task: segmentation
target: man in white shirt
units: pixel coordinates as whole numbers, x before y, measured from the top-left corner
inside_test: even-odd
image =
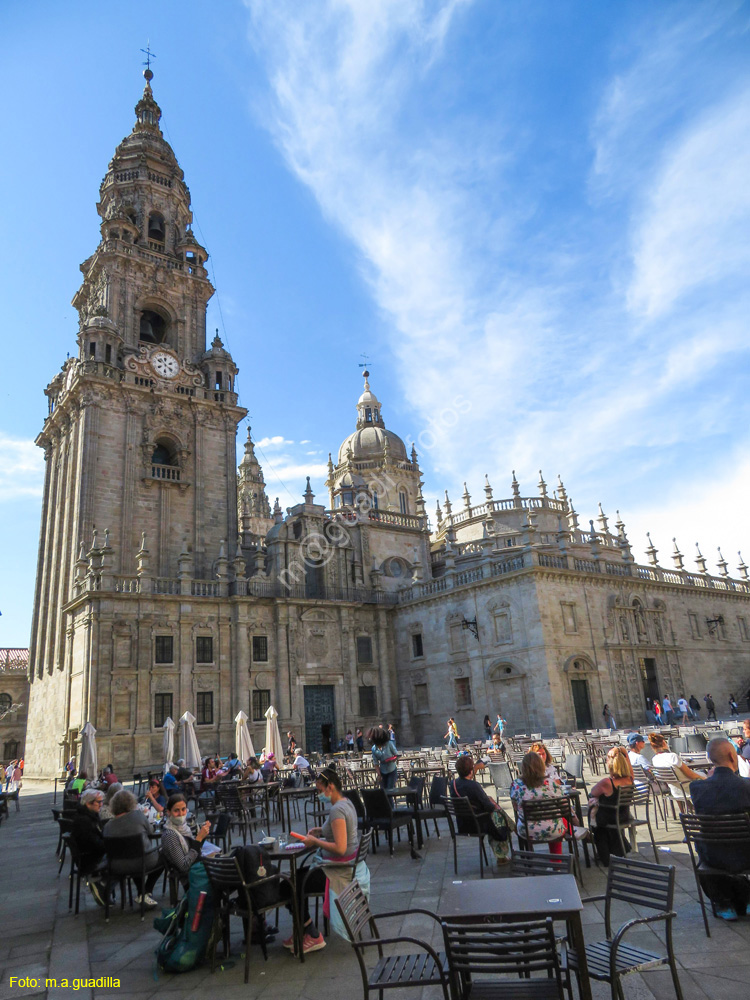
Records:
[[[308,760],[303,756],[301,751],[298,750],[295,758],[293,764],[294,769],[299,771],[309,769],[310,765]]]
[[[643,737],[640,733],[630,733],[627,738],[628,746],[628,755],[631,765],[638,765],[647,769],[651,767],[651,763],[650,759],[643,755],[643,751],[645,748],[645,741]]]
[[[677,703],[679,712],[683,713],[682,714],[681,724],[686,725],[688,721],[689,715],[689,705],[687,701],[684,696],[679,698]]]

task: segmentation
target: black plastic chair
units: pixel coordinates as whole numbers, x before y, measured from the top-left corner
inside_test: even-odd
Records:
[[[252,933],[253,915],[256,919],[258,936],[264,960],[268,959],[266,937],[265,914],[288,903],[291,907],[295,933],[299,925],[295,895],[290,880],[279,872],[246,884],[236,857],[215,857],[202,859],[216,897],[216,908],[222,928],[222,936],[225,958],[230,954],[230,916],[240,916],[243,921],[245,936],[245,956],[244,979],[246,985],[249,980],[250,952]],[[258,905],[255,892],[270,884],[285,885],[287,889],[284,898],[267,905]],[[215,938],[211,954],[211,972],[215,972],[217,940]]]
[[[422,822],[424,830],[429,836],[428,821],[432,819],[436,835],[440,840],[440,831],[437,823],[438,819],[447,818],[443,799],[447,794],[447,787],[448,779],[436,773],[432,778],[428,795],[428,803],[425,807],[420,800],[418,811],[420,822]]]
[[[573,874],[573,857],[569,854],[553,855],[547,852],[536,853],[532,851],[524,851],[520,850],[514,852],[510,860],[509,873],[511,877],[546,875],[564,875]]]
[[[676,914],[673,909],[675,868],[612,856],[610,860],[606,892],[600,895],[584,898],[583,903],[605,900],[605,940],[587,944],[585,950],[589,976],[593,979],[609,983],[613,1000],[622,1000],[623,993],[620,981],[626,975],[668,965],[678,1000],[683,1000],[676,964],[672,936],[672,924]],[[665,921],[666,955],[654,953],[624,942],[624,937],[632,928]],[[613,935],[611,919],[612,901],[628,902],[641,914],[645,908],[655,911],[647,916],[639,916],[624,922]],[[579,975],[578,957],[574,949],[568,947],[563,956],[563,968]]]
[[[650,821],[650,804],[651,798],[649,785],[640,784],[617,787],[618,796],[616,801],[617,807],[614,811],[614,822],[605,825],[603,829],[612,829],[616,830],[620,843],[622,857],[626,855],[624,835],[625,830],[629,830],[634,849],[636,845],[636,830],[640,827],[647,826],[656,863],[659,864],[659,855]],[[639,807],[645,810],[645,818],[639,819],[634,810]],[[620,821],[620,811],[627,809],[630,818]]]
[[[506,921],[493,917],[478,918],[474,916],[443,919],[442,924],[450,975],[453,1000],[480,1000],[501,997],[505,1000],[564,1000],[564,987],[551,918],[533,921]],[[520,977],[488,979],[489,976]]]
[[[82,857],[74,837],[72,833],[67,832],[63,834],[63,840],[67,847],[67,852],[70,856],[71,861],[69,875],[70,880],[68,910],[70,911],[73,907],[73,894],[75,885],[75,908],[74,915],[77,917],[79,913],[80,897],[80,887],[82,875],[81,871],[82,863]]]
[[[358,829],[363,832],[367,829],[367,820],[366,811],[359,792],[357,788],[344,789],[343,795],[354,805],[357,815]]]
[[[457,837],[462,836],[474,837],[478,839],[479,845],[480,877],[483,878],[484,872],[484,866],[489,864],[485,848],[484,840],[487,835],[480,827],[479,820],[472,807],[470,800],[464,797],[456,797],[444,796],[443,801],[447,817],[453,846],[454,860],[454,874],[457,874]]]
[[[588,798],[588,791],[585,779],[583,773],[583,765],[584,755],[580,753],[566,755],[564,765],[559,769],[567,778],[572,780],[574,788],[581,787]]]
[[[520,844],[527,844],[532,852],[534,843],[541,843],[546,846],[551,842],[547,839],[536,841],[529,835],[529,829],[532,824],[546,821],[556,821],[562,818],[566,823],[566,831],[559,839],[566,843],[570,852],[574,859],[573,863],[576,876],[580,881],[580,865],[578,853],[578,840],[571,832],[574,828],[571,804],[569,798],[561,797],[556,797],[522,801],[521,806],[521,812],[523,820],[524,835],[518,834]]]
[[[140,899],[141,921],[145,919],[146,850],[141,833],[127,836],[105,838],[107,866],[105,872],[106,883],[104,895],[105,899],[105,922],[109,922],[109,913],[112,894],[111,887],[114,882],[119,883],[121,896],[121,910],[125,907],[125,888],[127,884],[130,902],[132,907],[132,877],[139,877],[141,886]]]
[[[688,848],[701,906],[706,936],[711,937],[707,915],[704,894],[700,880],[700,874],[731,876],[750,876],[750,866],[747,870],[736,873],[713,867],[701,861],[698,850],[703,846],[720,850],[744,848],[750,857],[750,815],[746,813],[705,815],[682,813],[680,818]],[[716,916],[716,906],[711,900],[712,915]]]
[[[439,918],[431,911],[424,909],[410,909],[373,915],[359,883],[354,879],[336,899],[335,903],[345,927],[359,964],[362,980],[364,1000],[368,1000],[370,993],[377,992],[380,1000],[385,989],[421,988],[432,985],[441,986],[444,1000],[449,1000],[448,966],[445,953],[437,950],[427,942],[409,935],[381,936],[378,922],[392,917],[402,918],[415,914],[426,916],[439,923]],[[401,945],[405,944],[420,950],[404,954],[384,954],[384,946]],[[373,967],[366,960],[368,949],[377,949],[377,960]]]
[[[393,855],[393,835],[394,829],[400,842],[400,828],[405,826],[409,840],[412,857],[417,857],[414,847],[414,831],[412,810],[393,810],[390,800],[382,788],[376,789],[362,789],[361,792],[366,810],[368,827],[378,832],[382,831],[387,834],[390,854]]]
[[[350,862],[331,862],[338,868],[344,869],[349,868],[350,872],[349,882],[355,878],[357,868],[361,862],[366,861],[374,834],[374,830],[368,830],[360,838],[355,858]],[[307,891],[307,883],[311,874],[317,866],[314,866],[303,870],[304,874],[302,886],[302,892],[305,899],[315,899],[315,922],[318,923],[318,908],[320,899],[324,899],[326,894],[325,888],[319,891]],[[328,919],[327,916],[324,920],[324,935],[328,935]]]
[[[693,733],[686,736],[687,749],[686,752],[691,753],[704,753],[706,749],[707,743],[706,737],[701,733]]]

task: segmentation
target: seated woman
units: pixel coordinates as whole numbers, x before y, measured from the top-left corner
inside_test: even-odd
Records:
[[[163,869],[159,856],[159,851],[150,838],[153,829],[143,813],[137,808],[138,804],[136,797],[129,791],[122,789],[112,798],[111,807],[113,817],[104,828],[105,845],[108,840],[141,834],[145,853],[145,885],[141,879],[141,861],[126,859],[111,861],[111,869],[114,875],[128,875],[135,883],[138,893],[136,902],[140,904],[142,895],[146,906],[153,907],[159,905],[150,895]]]
[[[103,823],[112,819],[114,815],[112,811],[112,801],[116,794],[123,789],[122,783],[117,782],[109,786],[104,793],[104,800],[99,812],[99,820]]]
[[[264,781],[268,782],[273,781],[278,768],[274,753],[269,751],[266,755],[261,767],[262,776]]]
[[[612,828],[619,814],[619,823],[625,823],[630,817],[627,807],[618,807],[618,789],[625,786],[630,786],[634,783],[632,767],[624,747],[613,747],[607,754],[607,762],[608,775],[597,782],[591,790],[588,807],[593,811],[593,835],[599,858],[604,866],[608,867],[610,855],[622,856],[622,846],[616,829]],[[623,834],[624,847],[626,852],[630,851],[630,846]]]
[[[149,786],[144,798],[144,804],[151,806],[158,814],[163,814],[166,804],[166,799],[162,792],[160,780],[153,778],[149,782]]]
[[[689,795],[688,785],[691,781],[705,779],[706,775],[696,772],[682,761],[678,753],[671,751],[664,737],[659,733],[649,733],[649,742],[654,751],[652,762],[652,767],[673,767],[680,783],[667,783],[672,797],[678,804],[680,811],[684,811],[686,799]]]
[[[541,757],[545,765],[545,777],[559,780],[560,775],[553,761],[549,751],[543,743],[537,742],[532,745],[530,749]]]
[[[254,784],[263,784],[263,776],[256,757],[252,757],[248,759],[246,768],[242,771],[241,778],[242,782],[253,785]]]
[[[547,777],[545,764],[540,754],[530,750],[523,758],[520,765],[520,775],[511,784],[510,797],[518,811],[517,832],[520,839],[527,838],[534,842],[548,842],[550,854],[562,854],[562,839],[569,831],[566,820],[562,817],[531,822],[527,830],[523,814],[523,803],[543,799],[562,798],[562,782],[557,778]],[[583,827],[577,827],[573,832],[576,837],[584,837],[587,832]]]
[[[183,885],[187,887],[189,870],[196,861],[200,860],[204,842],[208,836],[211,826],[210,821],[204,822],[194,838],[187,821],[187,804],[184,794],[175,794],[170,797],[166,805],[166,820],[162,829],[161,854],[165,862],[179,874]]]
[[[304,954],[324,948],[327,944],[311,918],[305,892],[316,893],[325,890],[327,881],[333,873],[322,866],[338,862],[352,861],[356,855],[358,844],[357,814],[353,803],[343,795],[341,780],[333,768],[325,768],[315,780],[320,802],[330,803],[330,811],[323,827],[310,829],[303,842],[307,848],[317,848],[315,859],[319,864],[299,867],[297,880],[298,904],[304,927],[303,946]],[[294,951],[295,944],[293,935],[284,942],[284,947]],[[351,872],[351,866],[347,866],[347,877]]]

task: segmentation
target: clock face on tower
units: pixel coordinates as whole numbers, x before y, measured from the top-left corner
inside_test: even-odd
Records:
[[[163,351],[157,351],[152,354],[150,358],[150,363],[155,372],[162,378],[173,379],[178,375],[180,368],[179,361],[172,355]]]

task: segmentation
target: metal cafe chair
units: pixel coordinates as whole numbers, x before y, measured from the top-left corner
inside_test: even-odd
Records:
[[[431,911],[424,909],[411,909],[373,914],[356,878],[337,897],[335,903],[345,927],[359,964],[362,980],[364,1000],[368,1000],[371,993],[377,992],[379,1000],[382,1000],[384,990],[412,987],[438,986],[442,988],[443,1000],[449,1000],[448,964],[445,953],[437,950],[428,942],[410,935],[382,936],[379,922],[392,917],[402,919],[406,916],[419,914],[439,923],[439,918]],[[410,951],[393,953],[390,946],[408,946]],[[377,953],[374,965],[366,959],[374,947]],[[385,954],[383,946],[388,946],[389,954]]]
[[[706,935],[711,937],[707,915],[704,894],[699,875],[704,874],[750,876],[750,869],[736,873],[712,867],[701,860],[698,851],[701,846],[712,847],[716,850],[743,849],[750,857],[750,815],[746,813],[706,815],[681,813],[680,819],[687,843],[701,907]],[[712,915],[716,916],[716,908],[711,900]]]
[[[672,924],[676,914],[673,907],[676,868],[612,856],[610,860],[606,890],[604,894],[584,898],[581,902],[605,901],[605,940],[587,944],[585,948],[589,977],[610,984],[612,1000],[624,1000],[620,980],[626,975],[668,965],[670,970],[677,1000],[684,1000],[677,971],[672,936]],[[652,952],[625,942],[624,937],[632,928],[664,921],[666,955]],[[639,916],[626,921],[613,934],[611,915],[613,901],[630,903],[640,915],[646,909],[653,911],[649,915]],[[578,977],[578,957],[574,949],[566,947],[563,954],[563,969],[568,977],[571,971]],[[572,997],[568,978],[568,991]]]

